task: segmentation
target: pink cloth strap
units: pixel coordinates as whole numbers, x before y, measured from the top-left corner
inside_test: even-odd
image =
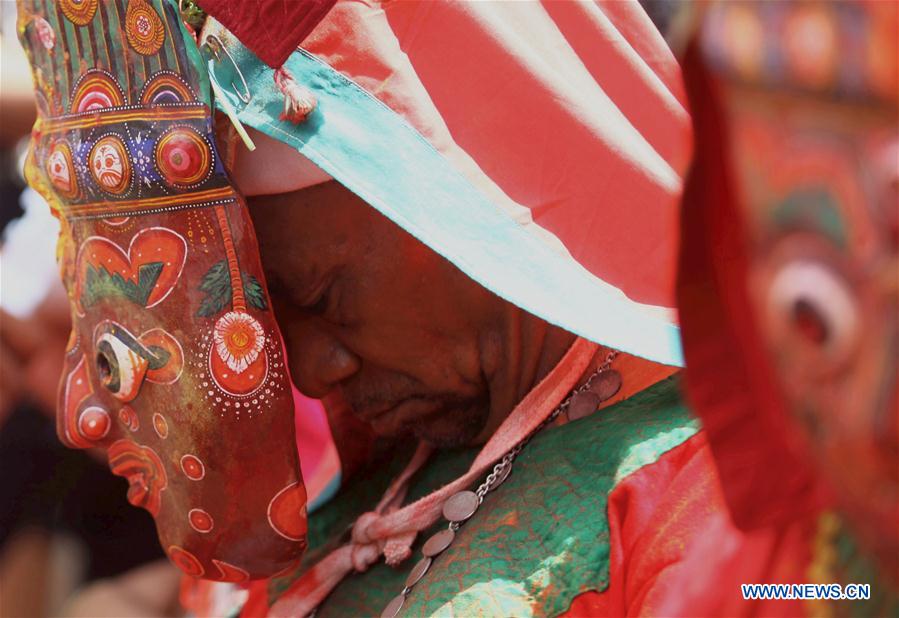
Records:
[[[597,344],[578,338],[555,367],[514,409],[478,454],[467,473],[452,482],[409,505],[398,508],[405,496],[409,480],[425,463],[432,449],[421,444],[405,470],[388,488],[375,510],[361,515],[352,528],[351,542],[333,551],[312,567],[285,592],[269,611],[269,616],[308,616],[343,579],[353,571],[364,572],[383,554],[389,565],[396,566],[409,557],[417,533],[431,526],[441,515],[443,505],[450,496],[469,487],[512,448],[529,436],[575,386],[588,367],[598,348]]]

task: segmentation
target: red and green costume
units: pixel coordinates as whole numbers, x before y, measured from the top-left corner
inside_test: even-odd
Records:
[[[486,499],[477,514],[460,529],[452,546],[438,558],[403,606],[408,615],[468,616],[481,615],[513,615],[517,616],[657,614],[691,539],[722,515],[723,503],[708,447],[697,422],[681,401],[679,378],[670,378],[622,402],[575,421],[547,429],[532,439],[516,460],[511,476]],[[241,616],[261,616],[305,569],[335,546],[360,512],[370,509],[405,463],[403,454],[383,460],[376,474],[352,481],[310,520],[310,547],[304,562],[295,572],[252,587]],[[319,608],[317,616],[376,615],[403,588],[412,560],[398,569],[382,563],[343,581]],[[413,480],[408,499],[413,501],[464,473],[478,449],[460,449],[437,453]],[[413,549],[418,550],[425,539],[441,525],[423,533]]]

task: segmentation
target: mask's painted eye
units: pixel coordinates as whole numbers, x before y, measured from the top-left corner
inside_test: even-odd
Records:
[[[810,260],[794,260],[785,264],[776,272],[771,280],[767,297],[769,323],[782,340],[773,342],[779,346],[795,346],[805,359],[823,364],[816,369],[827,369],[845,360],[855,347],[859,337],[859,308],[852,290],[842,276],[822,263]],[[814,373],[816,367],[807,367]]]
[[[128,402],[136,397],[148,369],[148,360],[141,355],[136,347],[136,342],[128,336],[126,341],[116,336],[116,332],[107,332],[100,335],[97,340],[95,362],[97,371],[101,384],[115,397],[121,401]]]
[[[118,391],[120,387],[119,370],[117,359],[110,343],[102,340],[97,347],[96,364],[98,375],[102,385],[114,393]]]

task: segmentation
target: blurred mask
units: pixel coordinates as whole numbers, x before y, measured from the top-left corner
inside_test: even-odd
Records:
[[[693,64],[706,70],[693,72],[692,86],[702,150],[688,198],[681,289],[683,328],[691,392],[706,423],[737,523],[750,528],[834,498],[873,550],[894,567],[899,551],[899,395],[899,136],[897,132],[897,6],[892,3],[821,3],[721,3],[708,13]]]

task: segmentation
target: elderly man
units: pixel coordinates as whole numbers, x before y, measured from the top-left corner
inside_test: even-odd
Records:
[[[723,506],[703,434],[680,402],[675,372],[682,359],[670,309],[680,174],[687,164],[689,135],[676,62],[637,4],[399,2],[375,7],[340,1],[322,18],[323,3],[283,3],[252,17],[210,0],[208,18],[191,3],[136,0],[109,2],[20,0],[21,33],[34,66],[40,113],[29,165],[29,181],[45,194],[63,224],[59,257],[73,307],[74,327],[60,396],[59,433],[70,446],[106,448],[113,471],[129,479],[129,500],[154,514],[164,549],[188,576],[245,586],[242,615],[527,615],[651,613],[665,596],[689,540]],[[315,410],[295,405],[285,364],[299,391],[324,401],[340,462],[303,455],[304,490],[298,460]]]

